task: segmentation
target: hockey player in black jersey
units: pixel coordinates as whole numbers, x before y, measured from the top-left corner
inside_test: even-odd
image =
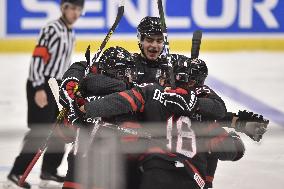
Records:
[[[227,112],[225,117],[218,121],[221,127],[225,127],[234,128],[236,131],[244,133],[248,136],[253,140],[259,142],[266,131],[267,125],[269,124],[269,120],[263,118],[263,116],[245,110],[243,111],[239,111],[237,114],[232,112]],[[204,84],[208,74],[208,70],[205,62],[199,59],[195,59],[192,63],[191,67],[190,78],[195,84],[195,85],[199,90],[200,96],[206,96],[206,92],[207,91],[203,90]],[[214,175],[217,167],[218,159],[216,157],[209,155],[207,159],[207,168],[206,183],[207,187],[212,188],[213,184]]]

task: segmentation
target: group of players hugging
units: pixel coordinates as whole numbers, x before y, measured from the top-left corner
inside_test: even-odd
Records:
[[[159,17],[147,17],[143,18],[137,28],[140,53],[131,53],[121,47],[111,47],[105,50],[97,62],[90,63],[89,53],[86,53],[86,61],[75,62],[65,73],[60,88],[60,102],[66,111],[64,122],[57,133],[65,140],[74,144],[72,150],[68,156],[68,169],[63,188],[68,189],[82,188],[87,189],[95,188],[108,189],[116,188],[139,189],[188,189],[211,188],[218,161],[236,161],[241,159],[245,152],[245,146],[237,132],[244,133],[253,140],[259,142],[265,132],[269,122],[260,115],[244,110],[237,113],[228,112],[223,99],[204,83],[208,74],[206,63],[202,59],[192,58],[178,54],[171,54],[172,72],[169,71],[166,57],[162,54],[165,46]],[[175,88],[169,84],[172,76],[175,82]]]

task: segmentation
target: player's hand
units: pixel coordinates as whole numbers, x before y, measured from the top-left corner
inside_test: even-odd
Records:
[[[46,91],[42,89],[37,91],[36,91],[34,99],[36,104],[41,108],[43,108],[48,105],[47,96],[46,92],[44,92]]]
[[[59,97],[59,101],[62,106],[68,109],[70,108],[69,105],[70,105],[69,100],[69,98],[73,100],[74,101],[76,95],[75,95],[78,90],[78,86],[79,80],[77,78],[73,77],[69,77],[65,79],[64,80],[60,86]]]
[[[245,146],[243,142],[238,134],[232,131],[230,133],[229,131],[228,137],[230,137],[233,141],[234,144],[236,148],[236,155],[233,160],[234,161],[236,161],[242,158],[245,152]]]
[[[184,115],[190,115],[197,109],[198,105],[198,100],[195,92],[193,91],[189,91],[189,94],[183,94],[169,93],[165,92],[163,96],[165,100],[164,103],[164,104],[168,109],[170,111],[177,114]]]
[[[82,121],[80,120],[83,120],[85,115],[85,113],[80,110],[80,107],[77,100],[75,99],[71,99],[71,97],[67,96],[67,94],[66,93],[67,98],[68,102],[68,108],[67,119],[69,123],[73,125],[77,124],[79,125]],[[66,91],[63,92],[67,93]]]
[[[262,115],[254,114],[253,112],[249,112],[245,110],[243,111],[239,111],[237,115],[238,119],[237,119],[235,128],[236,130],[244,133],[248,136],[253,140],[259,142],[262,138],[263,134],[267,131],[267,125],[269,124],[269,120],[265,119],[264,119]]]

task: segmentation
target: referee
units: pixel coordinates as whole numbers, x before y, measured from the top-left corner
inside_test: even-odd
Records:
[[[40,146],[44,143],[47,136],[52,125],[55,121],[58,113],[57,105],[48,84],[49,78],[54,77],[60,83],[64,72],[67,70],[71,62],[71,55],[74,47],[75,37],[72,27],[81,14],[84,6],[84,0],[61,0],[61,16],[60,18],[49,23],[41,29],[38,42],[33,52],[29,70],[29,75],[26,87],[28,106],[28,126],[30,130],[25,135],[22,148],[20,153],[16,158],[13,166],[7,178],[8,178],[7,187],[19,187],[18,184],[20,177],[24,172],[36,153]],[[41,178],[40,187],[53,187],[53,185],[61,185],[65,178],[57,174],[57,169],[61,163],[64,153],[65,144],[60,139],[53,137],[50,141],[47,149],[43,157],[43,159],[40,178]],[[31,188],[30,184],[26,182],[21,188]]]

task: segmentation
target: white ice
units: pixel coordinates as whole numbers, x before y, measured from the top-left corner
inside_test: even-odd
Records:
[[[269,128],[262,141],[259,143],[251,141],[246,135],[241,135],[246,145],[246,154],[240,161],[234,162],[219,162],[215,178],[214,185],[216,189],[252,189],[282,188],[284,183],[283,179],[284,171],[284,124],[282,114],[284,114],[284,101],[282,92],[284,92],[284,52],[225,52],[223,53],[203,53],[199,56],[206,61],[209,68],[209,80],[213,82],[217,80],[226,85],[233,87],[239,91],[256,100],[251,102],[243,99],[247,104],[241,102],[242,99],[236,100],[237,94],[229,95],[218,87],[216,91],[225,101],[229,111],[236,111],[245,109],[252,110],[265,115],[270,121]],[[30,58],[30,54],[0,54],[0,151],[0,188],[10,170],[16,156],[18,155],[24,134],[27,130],[26,123],[26,99],[25,86],[28,73],[28,69]],[[39,181],[40,165],[39,161],[27,179],[36,188]],[[83,54],[75,54],[74,60],[84,59]],[[60,169],[61,174],[66,171],[66,162],[64,162]],[[259,102],[265,104],[264,109],[260,109],[254,102]],[[279,111],[278,118],[274,111]]]

